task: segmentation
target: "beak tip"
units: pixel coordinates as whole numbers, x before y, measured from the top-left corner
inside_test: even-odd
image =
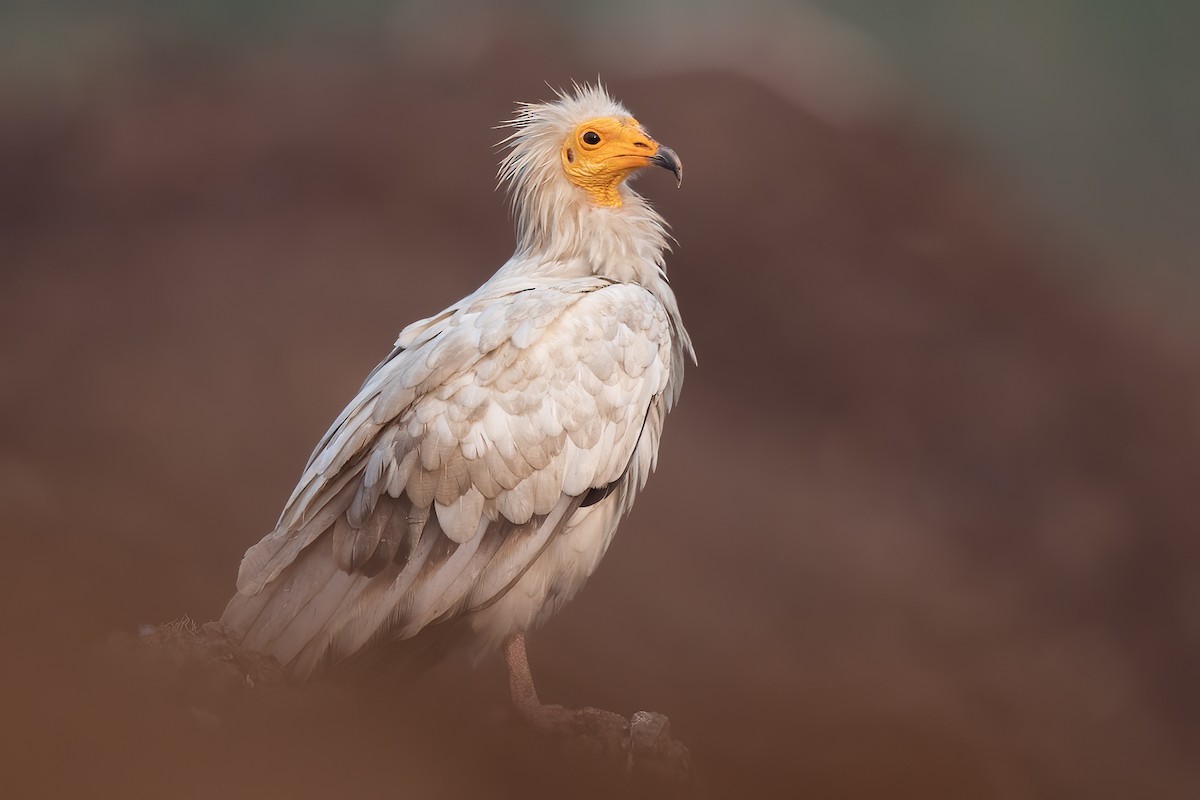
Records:
[[[677,188],[681,187],[682,181],[683,169],[682,164],[675,152],[669,148],[664,146],[660,146],[658,152],[651,160],[655,164],[671,171],[676,178],[677,182]]]

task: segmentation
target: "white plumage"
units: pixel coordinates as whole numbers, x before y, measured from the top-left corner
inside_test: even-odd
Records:
[[[248,550],[239,569],[238,590],[221,618],[251,647],[272,654],[302,679],[379,641],[412,638],[435,629],[465,629],[481,652],[540,624],[577,592],[598,565],[614,532],[653,468],[665,417],[678,397],[691,347],[665,274],[666,235],[661,217],[623,181],[637,166],[660,165],[679,173],[678,158],[648,137],[640,125],[600,87],[583,87],[548,104],[522,105],[514,121],[500,178],[510,187],[519,242],[514,256],[475,292],[428,319],[410,325],[318,444],[274,531]]]

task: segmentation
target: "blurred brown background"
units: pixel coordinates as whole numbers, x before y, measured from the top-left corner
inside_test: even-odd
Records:
[[[766,5],[735,14],[710,5],[520,6],[504,13],[467,4],[274,5],[126,3],[102,14],[81,3],[6,10],[7,73],[0,87],[0,491],[5,651],[0,780],[17,797],[529,797],[601,793],[509,740],[501,666],[448,663],[411,687],[376,674],[307,709],[288,701],[210,730],[177,699],[122,685],[101,667],[109,633],[178,617],[215,618],[232,590],[240,553],[270,528],[315,440],[407,322],[436,311],[482,282],[511,252],[511,226],[494,185],[496,130],[515,102],[597,74],[687,165],[682,192],[656,174],[641,181],[680,241],[668,265],[700,357],[666,432],[658,472],[588,589],[530,645],[545,700],[669,714],[711,797],[1182,798],[1200,797],[1200,539],[1200,381],[1187,187],[1193,163],[1168,161],[1192,120],[1172,103],[1182,82],[1163,84],[1158,127],[1130,100],[1147,74],[1110,63],[1125,84],[1047,67],[1041,84],[1027,75],[1087,13],[1069,2],[1023,53],[1000,43],[1021,26],[972,27],[935,1],[901,25],[878,4]],[[1001,53],[1032,86],[1086,87],[1076,117],[1123,122],[1128,151],[1063,124],[1037,141],[1039,106],[996,100],[985,115],[955,99],[988,85],[977,52]],[[929,84],[930,62],[906,58],[939,29],[951,78]],[[1128,28],[1145,53],[1172,24],[1164,12],[1157,26]]]

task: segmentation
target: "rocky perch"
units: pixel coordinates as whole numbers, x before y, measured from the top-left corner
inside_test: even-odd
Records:
[[[110,639],[106,653],[109,664],[134,687],[144,702],[169,704],[197,730],[218,738],[235,730],[262,725],[276,713],[283,720],[307,719],[336,720],[320,727],[329,730],[358,721],[345,717],[347,708],[362,707],[357,686],[339,680],[301,684],[289,680],[281,665],[272,657],[243,648],[229,629],[216,621],[199,624],[186,617],[163,625],[142,625],[136,633],[115,633]],[[470,724],[477,744],[493,737],[506,741],[505,758],[513,765],[546,766],[548,771],[575,780],[584,775],[589,783],[582,796],[600,796],[613,790],[635,797],[703,797],[687,747],[672,737],[669,719],[661,713],[640,711],[627,718],[612,712],[590,709],[572,726],[553,729],[530,726],[513,711],[482,715]],[[446,732],[446,723],[435,711],[429,724]]]

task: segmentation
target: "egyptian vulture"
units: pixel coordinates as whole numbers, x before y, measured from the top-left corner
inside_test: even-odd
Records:
[[[667,168],[681,179],[682,167],[674,152],[658,143],[602,86],[584,86],[549,103],[518,105],[499,174],[510,192],[517,230],[517,251],[483,286],[438,314],[409,325],[317,445],[274,530],[246,552],[223,621],[252,649],[270,654],[301,680],[383,642],[431,639],[451,631],[481,654],[502,646],[516,708],[532,721],[543,711],[530,678],[524,635],[550,618],[590,577],[654,466],[665,417],[679,397],[686,360],[695,356],[665,272],[666,223],[626,181],[647,165]]]

